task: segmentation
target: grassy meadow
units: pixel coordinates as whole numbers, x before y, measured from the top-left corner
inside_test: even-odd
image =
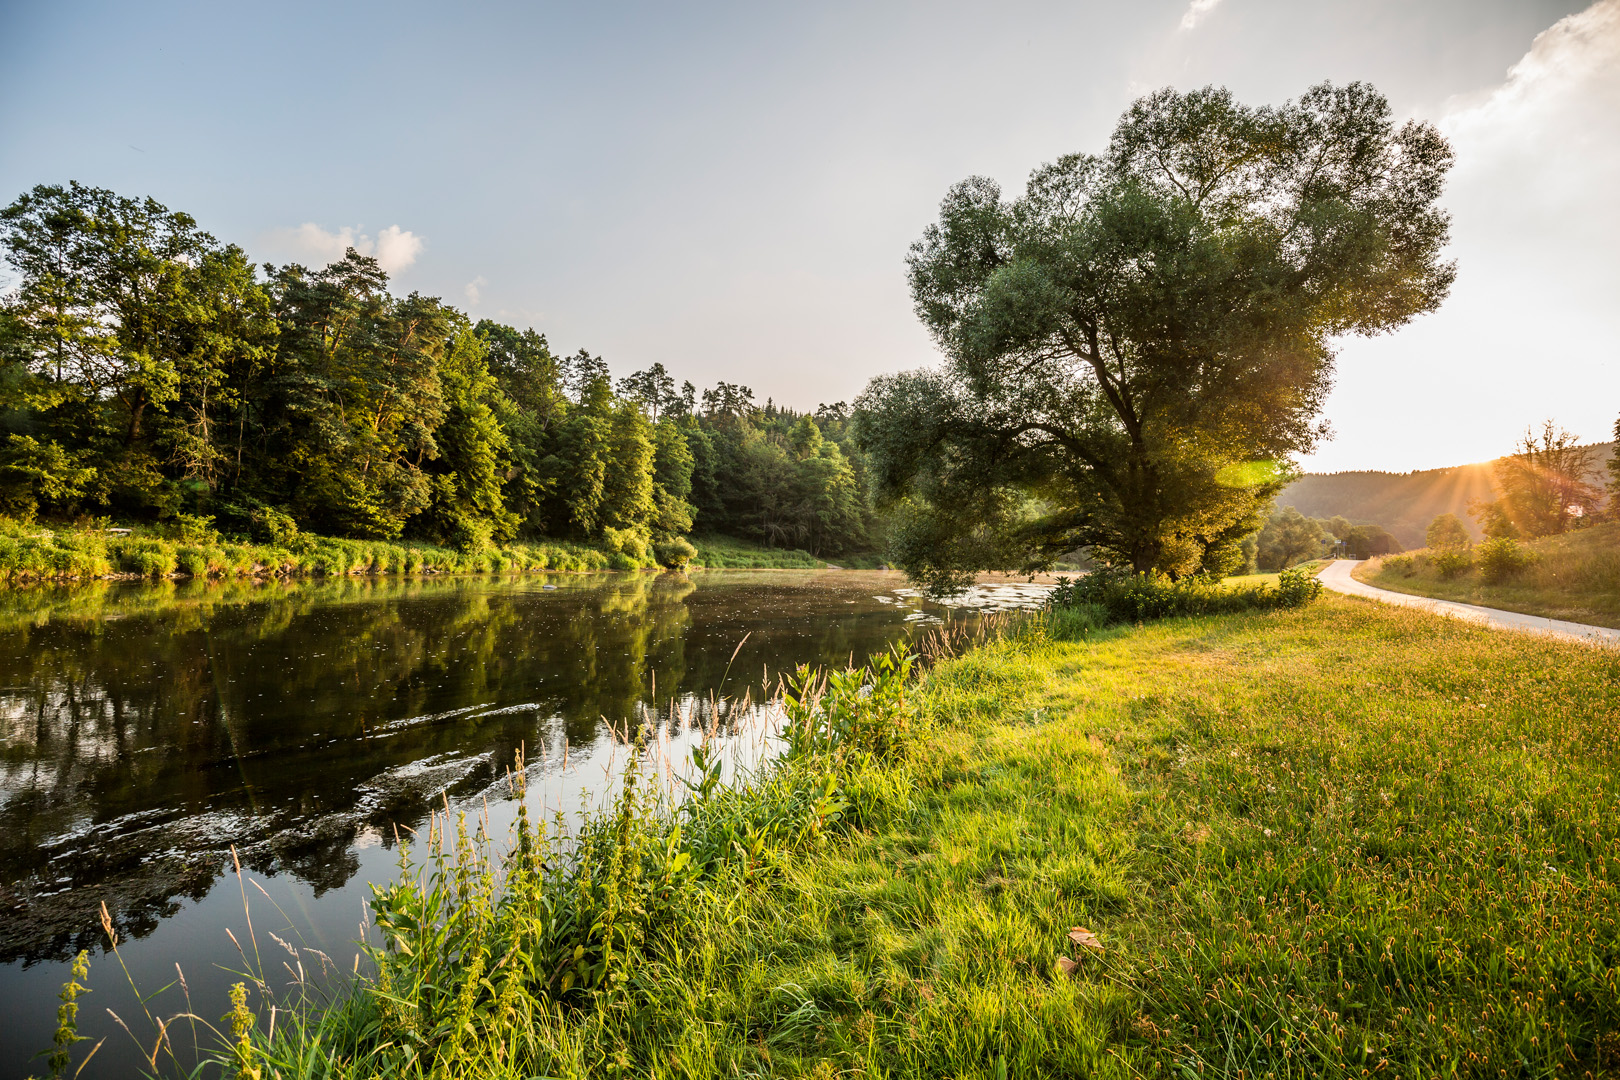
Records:
[[[399,929],[396,946],[377,953],[381,974],[327,1010],[281,1006],[275,1036],[267,1034],[270,987],[249,984],[221,1061],[241,1075],[292,1077],[1149,1076],[1598,1076],[1620,1069],[1620,780],[1616,767],[1620,656],[1330,595],[1300,610],[1169,620],[1058,639],[1037,619],[902,684],[892,671],[841,676],[794,706],[794,752],[751,790],[695,790],[692,810],[658,811],[631,797],[590,828],[570,874],[543,873],[531,838],[499,870],[470,843],[444,845],[437,872],[416,869],[388,894],[378,922]]]
[[[1486,581],[1475,552],[1470,552],[1462,565],[1437,559],[1436,553],[1425,550],[1371,561],[1355,569],[1356,578],[1385,589],[1607,627],[1620,627],[1620,522],[1611,522],[1525,543],[1522,548],[1532,557],[1529,565],[1497,582]]]

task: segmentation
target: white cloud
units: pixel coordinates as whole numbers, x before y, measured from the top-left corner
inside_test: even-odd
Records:
[[[1504,452],[1525,426],[1549,416],[1587,440],[1601,441],[1612,428],[1620,390],[1620,215],[1620,0],[1602,0],[1544,30],[1498,86],[1448,104],[1437,121],[1457,155],[1444,202],[1453,215],[1451,256],[1457,260],[1459,279],[1440,311],[1387,338],[1347,342],[1339,361],[1340,386],[1328,408],[1341,437],[1313,462],[1314,468],[1379,467],[1411,468],[1488,459]]]
[[[1601,0],[1584,11],[1568,16],[1537,36],[1529,52],[1509,70],[1507,80],[1480,101],[1454,101],[1440,123],[1459,155],[1453,183],[1459,194],[1474,195],[1472,188],[1490,186],[1500,203],[1532,211],[1541,218],[1560,218],[1575,208],[1612,212],[1615,180],[1620,180],[1620,0]]]
[[[478,306],[481,301],[481,289],[488,284],[486,278],[481,275],[464,286],[464,294],[469,306]]]
[[[423,247],[422,239],[396,225],[391,225],[380,232],[376,241],[375,257],[384,270],[392,274],[409,266],[415,262]]]
[[[1192,30],[1211,12],[1217,7],[1221,0],[1191,0],[1188,9],[1180,21],[1180,27],[1184,30]]]
[[[384,271],[392,275],[404,270],[415,262],[424,247],[422,238],[394,224],[380,231],[375,238],[360,231],[359,227],[343,226],[334,232],[308,222],[294,228],[276,230],[270,237],[272,245],[312,262],[329,263],[341,259],[348,248],[353,247],[359,254],[374,257]]]

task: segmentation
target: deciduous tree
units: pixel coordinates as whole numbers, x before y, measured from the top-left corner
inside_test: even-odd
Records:
[[[1180,573],[1231,560],[1286,476],[1289,456],[1310,449],[1322,432],[1315,419],[1329,385],[1336,337],[1385,332],[1440,304],[1454,275],[1441,257],[1449,222],[1437,202],[1452,153],[1435,128],[1414,121],[1396,127],[1384,98],[1366,84],[1319,86],[1279,108],[1245,108],[1225,90],[1163,91],[1137,101],[1121,120],[1105,154],[1071,154],[1035,171],[1022,197],[1006,202],[994,181],[974,177],[953,187],[908,261],[917,311],[945,354],[943,368],[875,379],[859,400],[859,441],[871,453],[874,485],[897,512],[896,547],[906,570],[933,587],[950,587],[983,567],[1036,568],[1079,546],[1114,564]]]
[[[1447,513],[1436,517],[1427,528],[1425,538],[1427,547],[1436,550],[1448,550],[1466,548],[1470,543],[1470,537],[1467,529],[1463,522],[1453,514]]]
[[[1527,430],[1512,454],[1496,462],[1495,477],[1502,492],[1501,507],[1520,535],[1529,538],[1560,534],[1597,509],[1601,497],[1590,482],[1592,448],[1581,445],[1578,437],[1547,420],[1540,431]]]

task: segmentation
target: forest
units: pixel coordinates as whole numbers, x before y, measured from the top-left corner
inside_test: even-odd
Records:
[[[217,241],[190,216],[157,203],[75,183],[35,188],[0,211],[0,250],[12,271],[0,312],[0,513],[21,520],[174,523],[285,545],[302,534],[376,540],[422,540],[472,552],[494,543],[546,538],[585,544],[639,561],[681,562],[692,550],[689,534],[721,535],[828,556],[872,549],[877,537],[862,461],[842,402],[804,413],[756,401],[749,387],[724,382],[701,392],[657,364],[614,381],[604,359],[585,350],[558,356],[543,334],[472,317],[435,297],[393,295],[379,263],[354,251],[329,266],[254,264],[240,246]]]

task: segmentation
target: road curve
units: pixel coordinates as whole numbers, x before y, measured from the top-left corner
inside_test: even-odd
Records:
[[[1480,606],[1419,596],[1376,588],[1353,578],[1352,571],[1359,561],[1339,558],[1322,569],[1318,576],[1328,589],[1344,594],[1401,606],[1413,607],[1434,613],[1481,623],[1499,628],[1536,633],[1593,645],[1620,647],[1620,630],[1547,618]]]

